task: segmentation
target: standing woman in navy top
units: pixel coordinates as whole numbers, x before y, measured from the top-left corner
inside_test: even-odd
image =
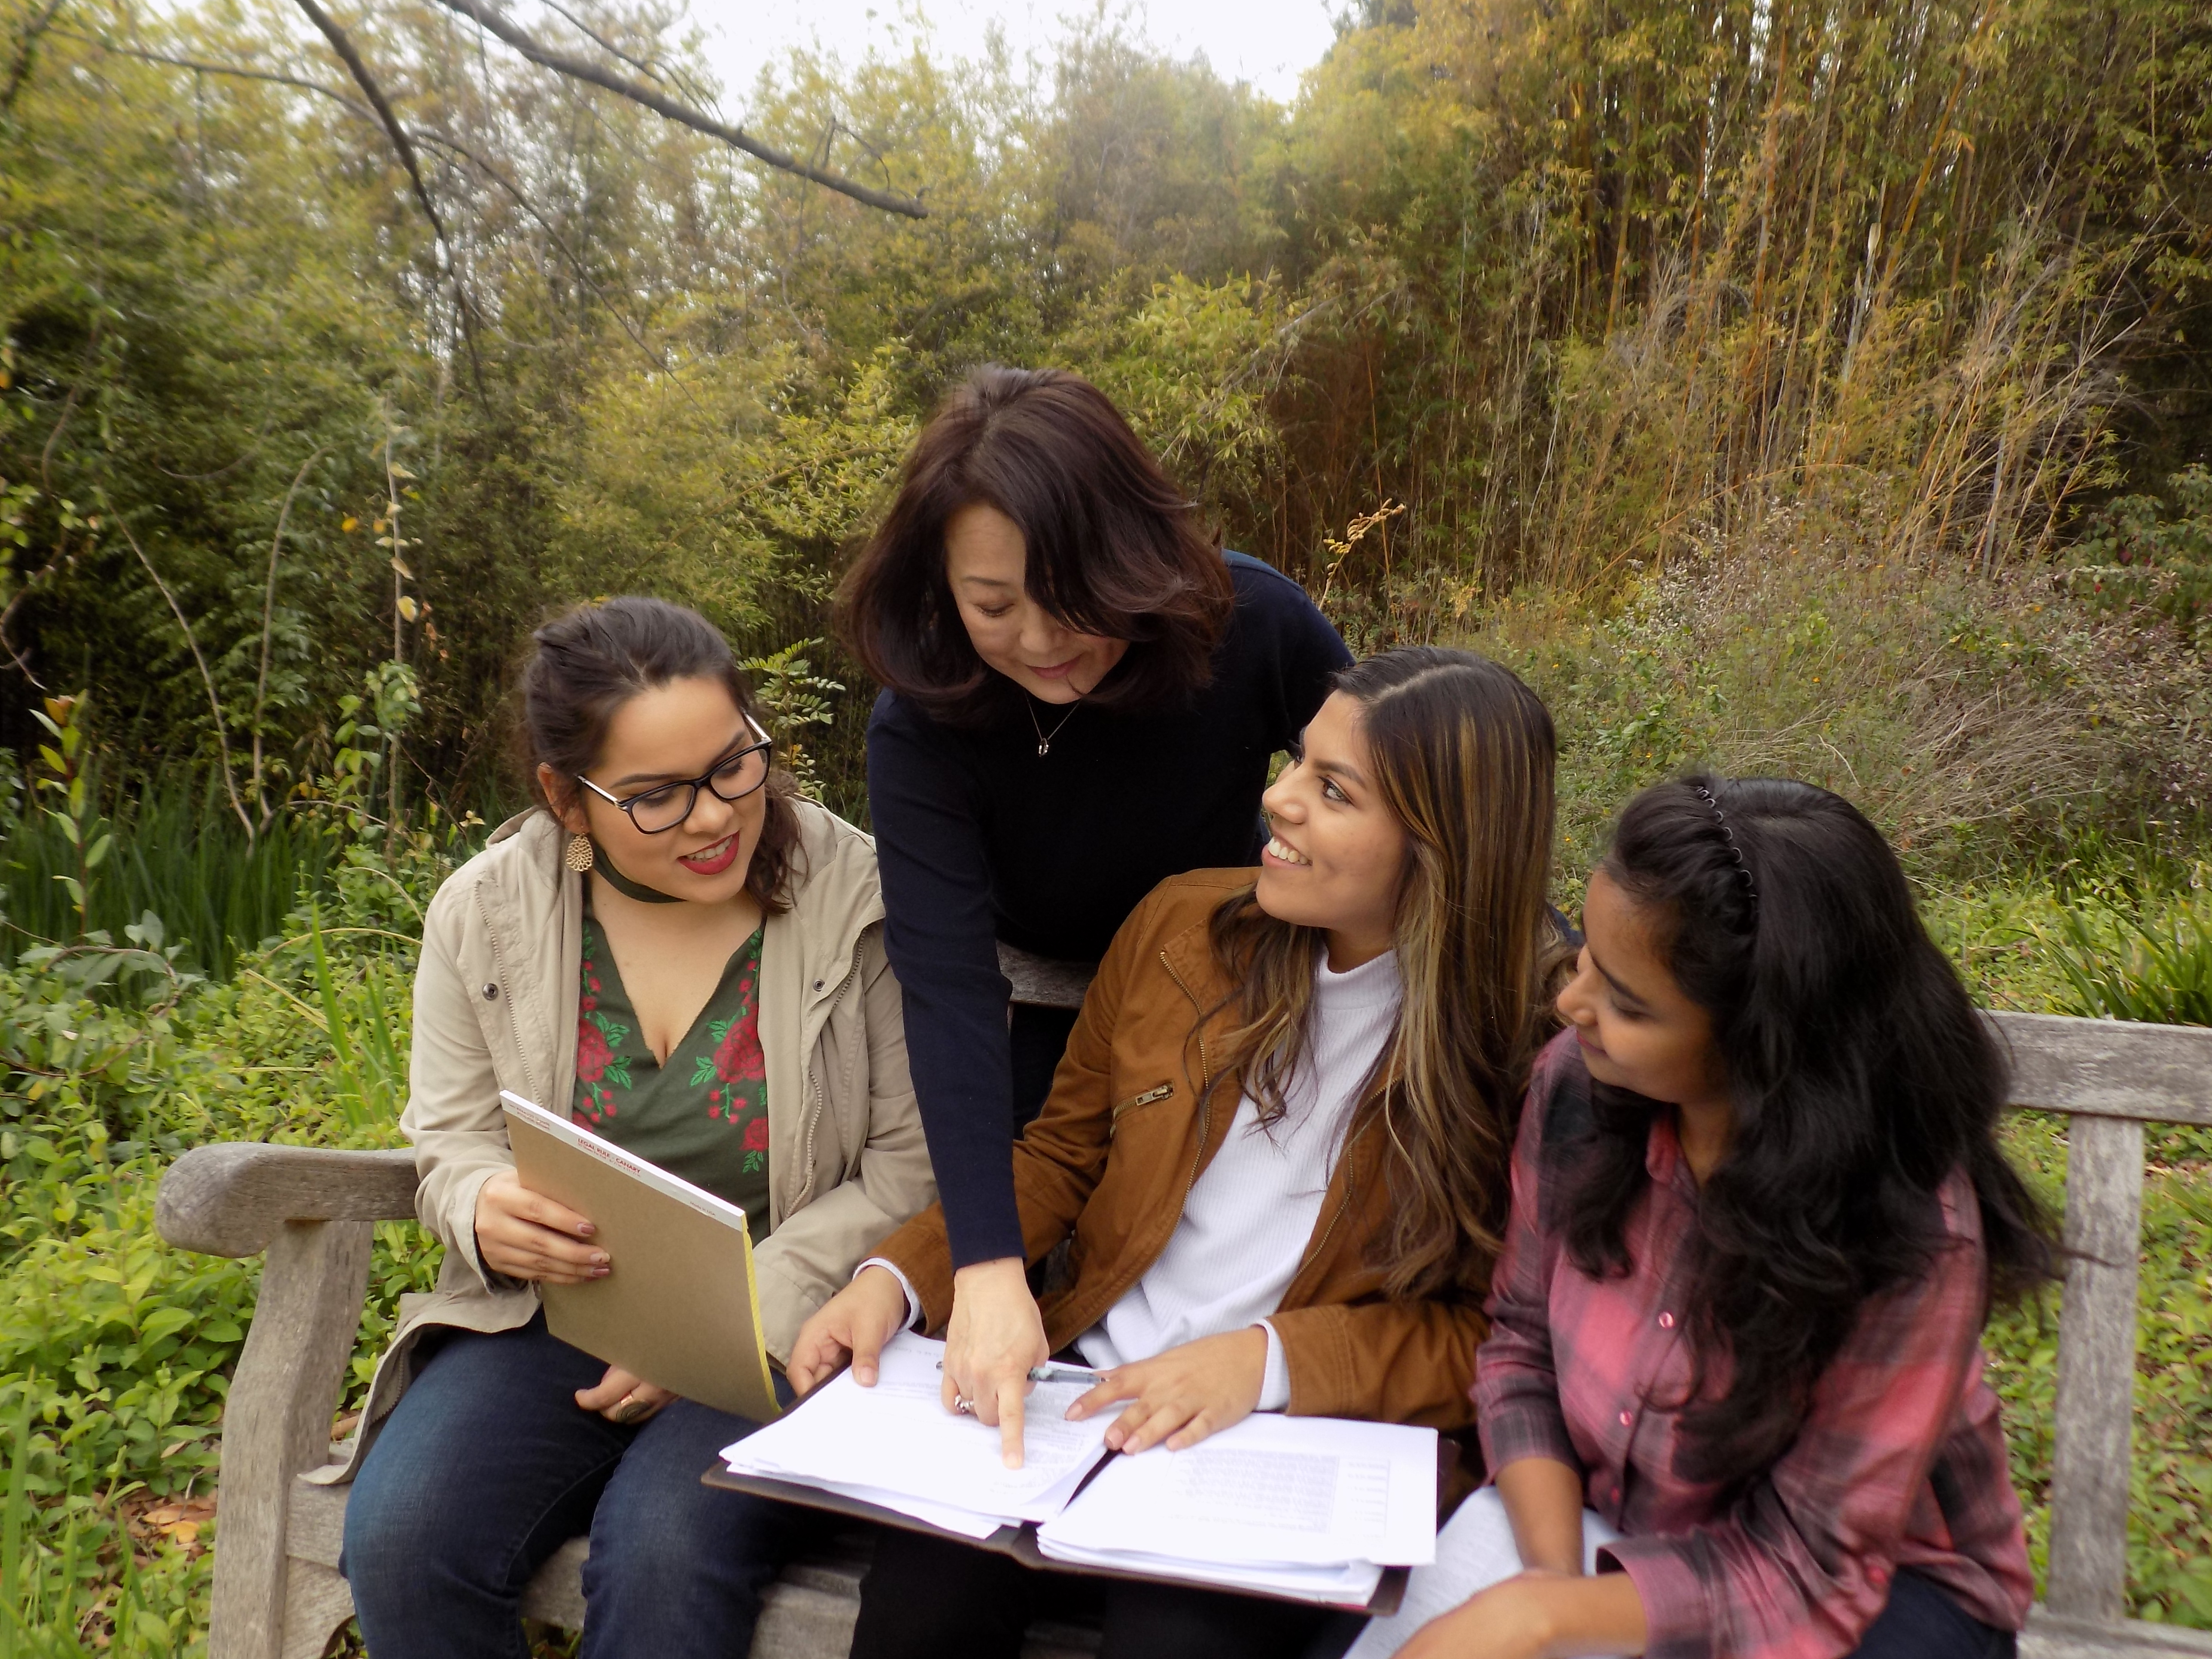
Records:
[[[1256,560],[1224,551],[1103,393],[1068,372],[989,368],[976,371],[945,399],[908,456],[896,498],[844,580],[836,608],[841,639],[881,684],[867,738],[870,802],[887,913],[884,945],[904,996],[909,1061],[945,1214],[956,1273],[944,1389],[1002,1431],[1008,1462],[1018,1462],[1025,1372],[1049,1355],[1028,1283],[1012,1177],[1012,1139],[1041,1107],[1073,1022],[1076,995],[1121,922],[1158,881],[1194,868],[1255,863],[1263,837],[1258,805],[1273,752],[1291,746],[1350,653],[1297,582]]]

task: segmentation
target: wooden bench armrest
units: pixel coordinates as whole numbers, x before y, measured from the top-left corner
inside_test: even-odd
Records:
[[[417,1178],[413,1152],[407,1151],[340,1151],[250,1142],[215,1144],[190,1150],[172,1164],[160,1182],[155,1218],[160,1235],[173,1246],[228,1258],[250,1255],[266,1249],[288,1221],[369,1221],[415,1218]]]
[[[228,1659],[279,1659],[286,1620],[288,1512],[294,1477],[322,1463],[329,1453],[332,1411],[358,1329],[377,1220],[414,1218],[417,1179],[413,1153],[404,1151],[339,1151],[257,1143],[222,1143],[191,1150],[169,1167],[159,1187],[155,1220],[161,1237],[177,1248],[232,1258],[267,1251],[254,1315],[224,1411],[220,1482],[222,1532],[211,1601],[210,1651]]]

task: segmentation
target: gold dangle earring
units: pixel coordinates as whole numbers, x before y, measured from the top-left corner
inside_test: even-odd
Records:
[[[563,855],[563,864],[568,870],[580,875],[588,873],[594,866],[594,852],[591,837],[581,834],[574,834],[568,839]]]

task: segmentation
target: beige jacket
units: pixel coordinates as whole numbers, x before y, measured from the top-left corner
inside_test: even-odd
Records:
[[[901,993],[881,945],[883,908],[872,839],[823,808],[798,800],[801,830],[788,910],[766,919],[757,1009],[769,1115],[770,1233],[755,1255],[766,1342],[781,1363],[805,1318],[840,1287],[881,1238],[935,1198],[934,1181],[906,1061]],[[562,866],[562,837],[550,817],[535,811],[500,827],[484,849],[444,883],[428,908],[416,983],[410,1097],[400,1124],[416,1150],[418,1218],[447,1248],[435,1291],[402,1298],[399,1328],[376,1373],[352,1455],[325,1478],[346,1479],[412,1375],[411,1352],[424,1329],[442,1325],[490,1333],[525,1325],[539,1307],[537,1290],[486,1269],[477,1256],[473,1216],[482,1184],[513,1163],[498,1097],[502,1088],[561,1112],[573,1094],[581,947],[582,879]]]

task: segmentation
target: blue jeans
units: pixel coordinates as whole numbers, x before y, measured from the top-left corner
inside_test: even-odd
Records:
[[[618,1426],[574,1405],[573,1391],[598,1384],[606,1367],[548,1334],[542,1314],[515,1332],[447,1335],[393,1411],[362,1464],[348,1503],[343,1559],[365,1641],[376,1659],[527,1659],[518,1598],[538,1568],[566,1539],[589,1531],[592,1550],[582,1577],[588,1617],[580,1650],[583,1659],[741,1659],[748,1651],[763,1591],[790,1551],[813,1536],[820,1523],[807,1512],[703,1486],[700,1476],[754,1424],[681,1400],[637,1426]]]

